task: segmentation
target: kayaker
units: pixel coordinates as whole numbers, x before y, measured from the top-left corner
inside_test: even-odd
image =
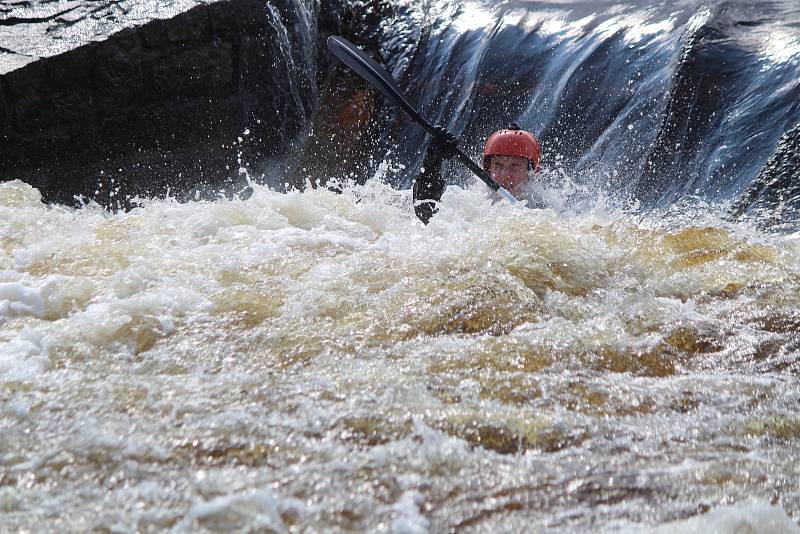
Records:
[[[518,199],[523,199],[525,187],[528,183],[531,172],[538,172],[541,156],[540,144],[534,135],[521,129],[518,125],[513,124],[507,128],[494,132],[486,141],[483,153],[483,168],[489,173],[493,180],[505,188]],[[459,140],[444,127],[436,126],[437,132],[427,151],[420,173],[414,183],[413,190],[414,208],[417,216],[425,225],[438,210],[437,204],[440,200],[445,188],[445,183],[441,173],[442,162],[454,155]],[[543,207],[541,202],[527,197],[529,207]]]

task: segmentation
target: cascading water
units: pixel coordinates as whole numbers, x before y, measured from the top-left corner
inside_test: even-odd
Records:
[[[724,2],[713,3],[679,2],[620,4],[612,2],[561,3],[495,2],[446,3],[386,28],[384,59],[425,117],[450,127],[476,155],[489,133],[514,121],[536,133],[542,141],[545,165],[561,169],[600,190],[633,195],[646,206],[666,207],[688,196],[725,204],[735,201],[754,181],[784,135],[800,122],[800,45],[797,28],[800,23],[800,11],[795,2]],[[420,162],[426,133],[393,109],[375,134],[383,136],[374,159],[378,162],[389,146],[398,160]],[[415,54],[396,54],[394,42],[416,43]],[[406,172],[397,177],[398,184],[407,187],[413,176]],[[797,158],[800,150],[795,141],[787,152]]]
[[[755,216],[758,198],[776,221],[791,220],[791,183],[769,177],[796,149],[787,133],[799,122],[800,18],[795,3],[764,2],[755,16],[744,4],[474,3],[407,6],[377,40],[388,67],[427,116],[450,125],[475,152],[486,133],[514,119],[540,135],[545,151],[548,210],[535,210],[487,200],[485,187],[456,173],[431,224],[423,226],[414,216],[408,189],[425,142],[417,128],[389,107],[375,107],[358,142],[367,146],[359,163],[377,176],[361,185],[345,184],[341,195],[323,188],[281,193],[254,182],[250,198],[192,202],[146,199],[130,212],[111,212],[91,203],[79,209],[42,204],[39,191],[18,180],[0,186],[0,531],[61,532],[432,532],[467,531],[800,532],[799,402],[800,240],[790,231],[766,231],[750,220],[730,220],[729,204],[748,198],[738,212]],[[307,142],[304,159],[314,158],[314,143]]]

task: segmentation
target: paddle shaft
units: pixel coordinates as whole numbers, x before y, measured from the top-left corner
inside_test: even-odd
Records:
[[[434,137],[438,134],[437,130],[406,100],[395,81],[380,65],[350,42],[338,36],[330,36],[327,42],[329,50],[339,59],[382,93],[387,98],[402,109],[418,124]],[[463,163],[489,187],[503,197],[513,203],[518,201],[511,193],[492,179],[490,175],[458,147],[455,147],[455,156]]]

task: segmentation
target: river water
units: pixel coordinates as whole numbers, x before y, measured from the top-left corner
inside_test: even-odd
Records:
[[[308,135],[302,164],[351,157],[371,178],[364,184],[345,183],[341,195],[322,187],[286,191],[278,170],[266,186],[251,180],[252,194],[212,201],[132,200],[134,210],[111,212],[90,201],[80,208],[43,204],[39,191],[20,181],[0,182],[0,532],[695,532],[800,533],[800,358],[800,240],[796,187],[788,177],[799,147],[784,134],[800,123],[800,13],[795,2],[573,3],[572,2],[438,2],[425,9],[411,1],[379,30],[377,54],[426,116],[451,128],[474,155],[487,133],[514,120],[538,134],[544,146],[543,210],[490,201],[483,186],[452,167],[440,211],[427,227],[415,219],[408,188],[427,142],[417,127],[358,88],[355,100],[374,103],[341,115],[359,117],[353,124],[330,124],[328,132],[361,130],[340,144]],[[113,198],[120,183],[98,182],[97,198]],[[758,176],[770,158],[784,175]]]
[[[702,206],[687,225],[685,215],[644,217],[597,203],[581,211],[532,210],[488,200],[483,185],[448,188],[439,214],[427,228],[414,218],[409,194],[375,180],[337,194],[323,188],[285,194],[255,184],[250,199],[183,203],[152,199],[130,212],[111,213],[91,204],[79,209],[43,205],[36,190],[19,181],[0,184],[0,425],[0,530],[33,532],[366,531],[385,532],[518,531],[757,532],[799,532],[800,494],[797,333],[800,322],[800,239],[724,222]]]
[[[542,143],[544,167],[565,169],[576,180],[614,196],[632,195],[646,208],[665,208],[694,196],[713,204],[740,202],[736,212],[747,212],[772,227],[799,228],[800,192],[792,170],[800,166],[800,6],[792,0],[746,2],[734,0],[635,1],[467,1],[432,2],[428,9],[409,1],[409,13],[387,22],[376,57],[384,61],[414,105],[431,121],[442,124],[461,137],[461,146],[478,155],[488,134],[513,122],[535,133]],[[423,131],[394,107],[384,106],[361,143],[371,145],[373,166],[381,165],[386,155],[413,169],[422,159],[429,140]],[[339,160],[354,152],[339,136],[328,158]],[[401,173],[393,182],[407,188],[414,173]],[[785,172],[762,172],[769,159]],[[783,151],[775,149],[781,139],[785,141]],[[356,91],[351,100],[355,104],[361,94]]]

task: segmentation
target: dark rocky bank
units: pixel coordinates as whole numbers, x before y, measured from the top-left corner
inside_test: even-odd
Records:
[[[0,42],[0,85],[0,180],[20,179],[40,189],[46,201],[75,204],[77,195],[111,207],[128,207],[133,196],[217,197],[219,191],[236,192],[246,186],[243,170],[263,181],[283,157],[294,152],[312,121],[329,120],[316,114],[321,93],[345,92],[344,99],[359,95],[362,88],[338,83],[323,43],[330,33],[346,32],[354,11],[364,7],[325,2],[294,0],[223,0],[207,2],[187,1],[178,4],[184,10],[168,18],[156,18],[158,10],[144,23],[141,14],[123,19],[115,7],[124,2],[102,2],[104,11],[93,2],[71,2],[82,9],[67,9],[44,16],[23,16],[27,11],[0,11],[0,24],[16,29],[21,50],[12,50],[7,42]],[[80,24],[100,33],[84,43],[77,39],[65,43],[47,36]],[[20,37],[19,27],[38,28],[41,38],[33,43]],[[36,50],[50,50],[58,43],[69,50],[47,57],[33,57]],[[98,21],[109,23],[98,30]]]

